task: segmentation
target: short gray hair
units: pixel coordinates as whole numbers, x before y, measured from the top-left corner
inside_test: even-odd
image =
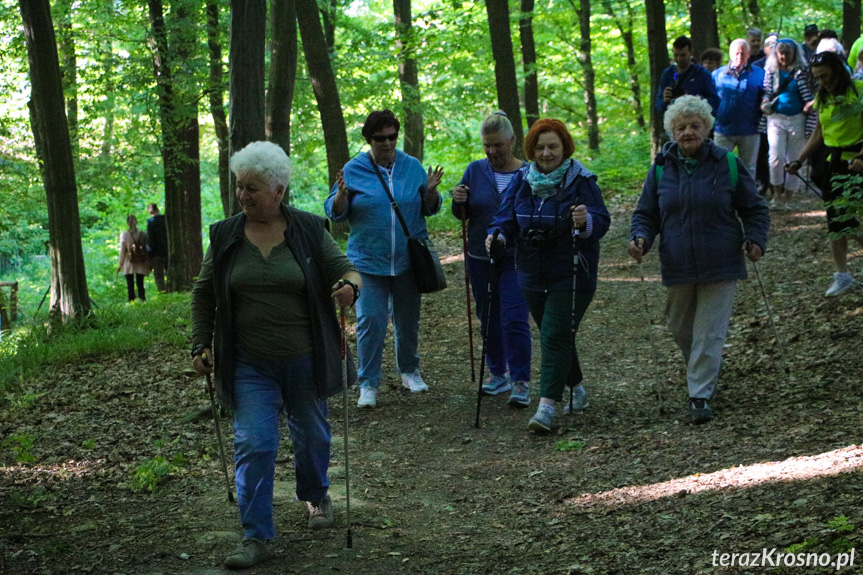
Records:
[[[668,108],[664,117],[664,128],[667,134],[673,139],[673,127],[676,120],[681,117],[689,115],[700,117],[704,122],[708,130],[712,129],[714,122],[711,105],[704,99],[699,96],[689,95],[685,95],[676,99]]]
[[[512,138],[514,134],[513,126],[504,112],[500,111],[497,111],[485,118],[482,123],[480,132],[482,136],[494,133],[499,133],[505,138]]]
[[[290,178],[290,164],[288,156],[282,148],[274,143],[263,141],[258,141],[251,143],[233,155],[230,160],[230,168],[236,176],[249,174],[257,176],[265,180],[272,189],[280,185],[287,188]]]
[[[739,38],[731,42],[729,49],[729,56],[733,56],[733,54],[738,46],[743,45],[751,52],[751,48],[748,42],[745,39]]]

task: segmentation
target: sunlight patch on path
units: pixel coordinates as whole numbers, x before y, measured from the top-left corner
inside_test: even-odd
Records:
[[[798,481],[853,471],[863,467],[863,445],[853,445],[844,448],[811,456],[792,457],[783,461],[761,463],[730,468],[706,474],[698,474],[649,485],[629,486],[598,493],[586,494],[566,500],[567,504],[583,508],[600,507],[615,507],[640,503],[680,495],[682,491],[690,494],[727,489],[749,488],[768,483],[787,481]]]

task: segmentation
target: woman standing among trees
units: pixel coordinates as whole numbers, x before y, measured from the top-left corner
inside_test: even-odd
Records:
[[[418,160],[395,148],[401,123],[389,109],[369,113],[361,132],[370,147],[369,153],[361,154],[346,164],[325,202],[326,215],[334,222],[348,221],[351,229],[347,247],[347,256],[362,275],[364,290],[356,305],[357,320],[358,372],[360,395],[357,405],[362,408],[375,408],[380,383],[382,356],[390,309],[395,332],[396,359],[403,386],[413,392],[425,392],[429,388],[420,376],[418,346],[421,295],[414,280],[408,257],[407,240],[386,190],[392,195],[412,236],[418,239],[428,238],[425,217],[439,212],[442,200],[437,188],[444,172],[438,167],[425,172]]]
[[[512,148],[516,140],[513,128],[505,113],[496,111],[482,122],[480,132],[486,159],[474,161],[466,169],[460,183],[453,191],[452,213],[456,218],[467,220],[468,240],[467,265],[473,290],[476,309],[486,341],[486,360],[490,375],[482,384],[482,392],[487,395],[498,395],[514,388],[508,402],[514,407],[527,407],[530,402],[529,382],[530,376],[531,343],[527,304],[518,286],[515,264],[515,245],[508,247],[503,258],[494,262],[497,267],[491,305],[488,305],[489,285],[492,275],[489,257],[484,244],[489,224],[501,204],[504,191],[517,173],[528,164],[512,156]]]
[[[815,127],[815,118],[808,114],[807,104],[813,100],[809,86],[809,79],[806,69],[807,65],[800,48],[793,40],[786,38],[778,41],[766,62],[762,111],[767,117],[767,132],[769,145],[768,156],[771,190],[775,203],[779,204],[790,201],[794,192],[800,189],[799,179],[785,178],[784,165],[798,157],[806,143],[806,139]]]
[[[595,294],[600,240],[609,228],[610,218],[594,175],[579,162],[571,158],[575,148],[573,138],[563,123],[555,119],[542,119],[534,123],[524,141],[525,156],[531,161],[529,168],[516,173],[499,210],[492,221],[486,241],[487,252],[499,249],[493,242],[515,247],[518,281],[533,317],[540,330],[541,358],[540,405],[528,425],[531,431],[548,432],[556,427],[555,402],[562,401],[564,389],[568,384],[578,396],[573,401],[586,406],[586,393],[582,385],[583,376],[575,345],[574,334]]]
[[[126,220],[128,229],[121,233],[117,273],[123,272],[127,285],[128,302],[135,301],[135,288],[137,284],[138,298],[142,301],[146,301],[145,294],[144,277],[149,275],[150,267],[146,248],[148,241],[146,232],[137,229],[137,217],[131,213]]]
[[[823,143],[828,147],[827,160],[828,164],[823,181],[817,182],[823,193],[825,203],[829,203],[842,195],[844,184],[849,174],[863,172],[863,107],[860,100],[863,95],[863,81],[852,80],[842,58],[833,52],[823,52],[813,56],[811,74],[820,86],[814,105],[819,114],[815,130],[805,147],[797,157],[786,166],[786,172],[796,176],[803,162]],[[863,243],[858,231],[859,223],[855,218],[845,219],[846,210],[827,205],[828,231],[832,234],[843,234],[837,238],[830,238],[831,253],[836,271],[833,282],[826,292],[825,296],[837,296],[846,292],[855,283],[847,265],[848,236],[852,237],[859,243]],[[860,185],[850,188],[853,193],[861,194]]]

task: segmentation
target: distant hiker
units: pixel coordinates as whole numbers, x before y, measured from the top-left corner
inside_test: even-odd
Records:
[[[655,102],[655,109],[661,113],[665,112],[670,104],[677,98],[687,94],[701,96],[709,102],[715,115],[719,105],[719,100],[713,80],[709,72],[699,64],[692,62],[693,54],[692,40],[685,36],[680,36],[672,43],[672,52],[674,63],[663,71],[660,77],[659,86]]]
[[[763,115],[760,108],[764,87],[764,69],[748,65],[750,49],[745,39],[737,39],[731,42],[729,50],[729,64],[716,70],[713,75],[720,101],[719,109],[716,115],[715,136],[716,144],[730,150],[737,148],[737,154],[741,159],[751,175],[755,175],[760,142],[759,126]]]
[[[460,183],[453,190],[452,214],[459,219],[466,215],[468,236],[468,269],[477,311],[486,340],[486,361],[490,376],[482,384],[482,392],[487,395],[497,395],[513,389],[509,401],[520,406],[529,404],[529,384],[531,373],[531,338],[528,320],[529,309],[518,284],[515,266],[515,243],[507,248],[505,257],[494,263],[498,267],[490,310],[488,304],[488,284],[491,278],[489,256],[485,248],[485,237],[492,218],[500,207],[505,190],[518,172],[527,169],[528,164],[513,156],[512,147],[516,140],[512,125],[503,112],[498,112],[487,117],[482,123],[480,133],[486,159],[474,161],[466,169]],[[489,318],[484,317],[489,309]]]
[[[147,248],[150,258],[150,264],[154,274],[154,278],[157,289],[160,293],[166,292],[165,275],[168,253],[167,232],[166,227],[165,216],[161,214],[156,203],[150,203],[147,208],[150,216],[147,221],[147,234],[149,238],[149,242]]]
[[[717,48],[708,48],[701,53],[699,60],[705,69],[712,74],[714,71],[722,66],[723,55],[722,51]]]
[[[202,376],[214,369],[219,402],[233,412],[236,487],[245,540],[224,562],[228,568],[247,568],[270,557],[275,530],[273,515],[273,491],[276,456],[279,444],[279,412],[286,412],[293,445],[297,500],[307,502],[311,530],[333,525],[332,503],[328,494],[331,435],[326,399],[342,390],[343,380],[340,352],[340,328],[333,303],[350,307],[357,299],[362,279],[326,230],[324,219],[281,203],[290,177],[289,158],[279,146],[268,142],[253,142],[232,156],[230,166],[236,177],[236,196],[243,212],[210,226],[210,244],[192,293],[193,367]],[[348,384],[355,380],[354,369],[348,369]]]
[[[407,238],[384,188],[388,188],[396,203],[412,237],[419,239],[428,238],[425,218],[439,212],[442,201],[437,189],[443,174],[439,167],[425,172],[417,159],[396,148],[401,123],[389,109],[369,113],[361,132],[370,147],[370,152],[360,154],[346,164],[325,202],[326,215],[334,222],[348,222],[350,226],[347,255],[360,272],[365,286],[362,297],[357,304],[357,347],[360,394],[357,405],[361,408],[375,408],[381,380],[381,362],[390,313],[395,331],[396,362],[403,386],[414,393],[429,390],[419,371],[418,343],[421,295],[414,281],[408,257]]]
[[[755,27],[751,27],[747,31],[745,39],[749,48],[749,55],[743,64],[752,64],[761,58],[765,57],[766,53],[763,49],[763,44],[762,40],[763,34],[761,29]]]
[[[810,66],[812,75],[818,82],[820,87],[815,99],[815,109],[819,112],[818,122],[814,132],[800,154],[784,168],[788,173],[796,176],[803,162],[812,156],[823,142],[827,146],[826,165],[819,171],[824,174],[816,184],[822,190],[825,202],[830,202],[841,196],[850,176],[863,172],[863,118],[861,114],[861,101],[863,97],[863,81],[852,81],[842,56],[831,52],[825,52],[814,55]],[[839,296],[856,284],[848,268],[847,262],[848,240],[849,236],[862,243],[858,219],[847,217],[847,209],[828,206],[826,211],[828,230],[831,234],[844,234],[836,239],[830,238],[830,248],[835,270],[833,282],[826,292],[825,296]],[[849,192],[859,197],[862,191],[859,185],[849,187]]]
[[[149,275],[150,266],[146,249],[148,240],[146,232],[137,229],[138,222],[136,216],[129,214],[126,220],[128,229],[122,232],[120,237],[119,260],[117,273],[123,273],[126,279],[128,299],[129,303],[135,300],[135,288],[137,284],[138,299],[145,301],[145,294],[144,277]]]
[[[629,250],[630,255],[639,262],[650,249],[657,235],[661,236],[659,252],[663,285],[667,287],[666,321],[687,365],[690,416],[695,423],[707,422],[715,416],[713,402],[737,281],[747,277],[745,254],[752,262],[760,259],[765,250],[770,219],[768,206],[758,193],[756,184],[742,161],[707,138],[714,121],[709,104],[696,96],[684,96],[671,105],[664,119],[664,127],[673,141],[667,143],[649,171],[636,209],[632,217]]]
[[[517,172],[488,230],[486,246],[489,253],[493,250],[492,242],[503,242],[507,249],[514,246],[518,281],[533,317],[540,330],[541,366],[538,410],[528,423],[529,430],[547,432],[557,427],[555,402],[562,401],[566,386],[574,387],[573,409],[577,411],[587,406],[587,395],[582,383],[583,377],[573,335],[595,294],[600,240],[609,228],[610,218],[594,175],[572,157],[575,147],[573,139],[563,122],[555,119],[542,119],[535,122],[524,139],[524,155],[531,161],[528,168]],[[530,401],[529,394],[525,393],[523,402],[509,402],[515,407],[527,407]]]

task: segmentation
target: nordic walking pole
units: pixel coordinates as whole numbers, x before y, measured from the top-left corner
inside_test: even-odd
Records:
[[[650,311],[648,305],[648,294],[642,260],[638,262],[639,268],[641,290],[641,294],[644,304],[645,319],[647,320],[647,324],[649,339],[654,361],[653,373],[654,379],[654,387],[659,405],[659,412],[661,416],[664,412],[664,396],[662,390],[662,385],[658,370],[659,356],[652,328],[652,324],[650,320]],[[643,238],[636,238],[635,241],[638,247],[638,240],[642,239],[643,246]]]
[[[805,184],[807,188],[815,194],[818,198],[823,200],[823,194],[819,192],[819,190],[813,186],[811,182],[802,177],[798,172],[794,174]]]
[[[764,287],[759,267],[755,261],[750,260],[755,271],[757,281],[765,306],[772,329],[782,358],[783,368],[786,375],[790,380],[791,372],[787,360],[787,356],[784,341],[780,336],[774,318]],[[746,246],[748,252],[751,246],[751,242],[747,241]]]
[[[346,536],[347,548],[352,548],[352,534],[350,516],[349,468],[349,461],[348,454],[349,450],[348,433],[348,394],[347,389],[348,385],[347,381],[349,372],[347,354],[346,319],[346,308],[340,305],[341,350],[341,357],[345,366],[345,372],[343,382],[343,396],[344,418],[343,424],[344,446],[345,472],[346,510],[347,533]]]
[[[474,351],[472,325],[472,314],[470,302],[470,281],[468,267],[468,251],[466,221],[466,206],[463,202],[461,210],[461,226],[463,245],[464,269],[466,300],[466,306],[468,322],[469,346],[471,373],[471,381],[476,382],[475,370]]]
[[[228,498],[229,502],[235,503],[233,492],[230,483],[224,446],[224,442],[218,420],[218,414],[214,396],[214,391],[211,376],[207,373],[206,378],[207,390],[209,395],[214,424],[217,436],[222,464],[226,483]],[[211,365],[205,352],[202,356],[202,360],[205,366],[209,367]]]
[[[494,284],[497,278],[497,262],[498,256],[502,256],[501,252],[503,247],[498,240],[499,230],[495,230],[491,243],[490,253],[489,276],[487,291],[487,299],[485,319],[484,325],[482,331],[482,343],[481,362],[477,393],[477,404],[475,424],[475,428],[480,429],[480,417],[482,393],[482,385],[486,360],[486,351],[487,339],[490,321],[490,315]]]
[[[579,264],[579,253],[578,246],[579,230],[573,224],[572,235],[573,262],[572,295],[571,324],[572,351],[575,352],[575,341],[577,329],[576,297],[578,262]],[[575,383],[572,379],[572,371],[570,364],[569,393],[569,398],[570,414],[573,414],[573,395]],[[576,206],[579,200],[576,199]]]

